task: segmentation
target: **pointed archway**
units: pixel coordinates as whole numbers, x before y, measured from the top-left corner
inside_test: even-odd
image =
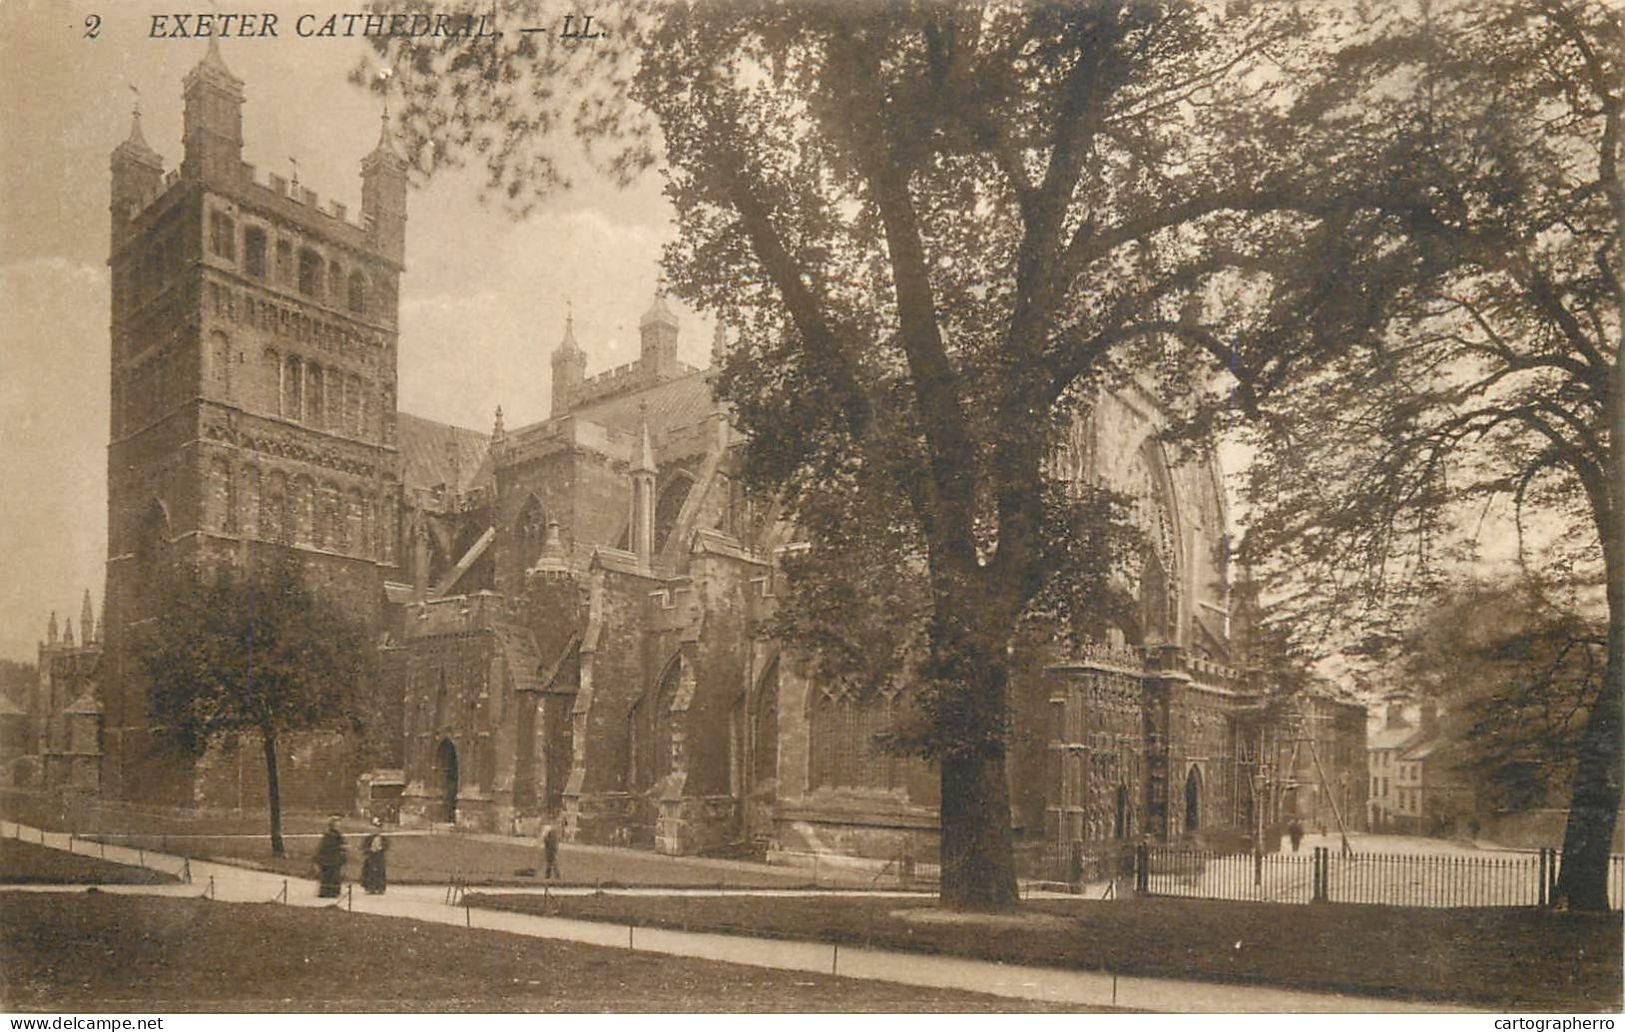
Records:
[[[459,782],[459,765],[456,747],[448,737],[442,740],[438,748],[435,765],[436,779],[441,792],[442,809],[441,814],[441,821],[455,824],[456,820]]]
[[[1194,765],[1190,768],[1185,784],[1184,831],[1188,834],[1196,832],[1200,827],[1201,778],[1199,769]]]

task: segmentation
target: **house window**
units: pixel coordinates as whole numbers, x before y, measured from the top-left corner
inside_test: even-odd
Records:
[[[211,212],[210,230],[211,242],[211,250],[215,255],[228,261],[235,261],[235,228],[233,220],[222,212]]]
[[[267,239],[264,230],[258,227],[248,227],[244,234],[244,264],[247,275],[261,279],[266,276],[266,255]]]

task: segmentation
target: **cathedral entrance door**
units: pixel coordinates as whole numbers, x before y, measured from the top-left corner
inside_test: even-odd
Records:
[[[436,764],[443,792],[443,802],[442,821],[455,823],[459,782],[458,759],[455,745],[448,739],[443,739],[439,747]]]

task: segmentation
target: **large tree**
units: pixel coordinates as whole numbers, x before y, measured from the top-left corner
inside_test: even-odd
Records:
[[[1620,802],[1622,681],[1625,677],[1625,535],[1622,531],[1620,345],[1625,299],[1621,273],[1625,196],[1621,165],[1625,38],[1619,10],[1594,0],[1467,0],[1406,3],[1365,4],[1325,77],[1299,96],[1294,118],[1304,134],[1304,171],[1342,207],[1340,240],[1319,274],[1350,315],[1332,325],[1348,346],[1263,405],[1250,497],[1255,517],[1248,540],[1290,606],[1286,611],[1310,645],[1355,633],[1379,647],[1392,642],[1411,611],[1466,559],[1496,557],[1475,548],[1475,529],[1509,527],[1517,560],[1550,582],[1603,596],[1608,616],[1605,671],[1579,731],[1558,895],[1578,908],[1604,908],[1609,847]]]
[[[1497,809],[1522,810],[1559,804],[1572,779],[1579,757],[1580,733],[1601,689],[1606,660],[1606,632],[1598,619],[1587,619],[1574,592],[1526,576],[1458,583],[1424,611],[1405,637],[1395,677],[1409,692],[1442,703],[1446,743],[1458,775],[1472,785],[1480,805]]]
[[[365,637],[358,624],[307,584],[296,561],[282,556],[245,571],[227,564],[210,573],[180,567],[165,581],[158,618],[148,626],[139,656],[149,684],[149,710],[153,726],[175,746],[196,757],[226,737],[246,735],[259,737],[266,767],[271,849],[275,856],[284,856],[277,746],[289,733],[324,728],[354,730],[367,667]]]
[[[1329,206],[1303,188],[1284,115],[1295,67],[1317,46],[1287,5],[1109,2],[1045,5],[964,2],[831,4],[787,2],[618,4],[594,15],[609,38],[591,43],[537,32],[492,39],[379,39],[385,70],[358,69],[357,79],[390,91],[406,152],[421,174],[476,159],[495,193],[521,212],[564,181],[561,136],[586,140],[608,169],[626,175],[659,162],[681,233],[665,259],[675,289],[740,332],[719,383],[748,439],[747,471],[754,484],[783,493],[790,517],[810,524],[852,491],[892,494],[924,567],[928,750],[941,767],[942,900],[952,906],[1001,906],[1016,898],[1005,765],[1010,641],[1061,558],[1051,442],[1099,391],[1134,380],[1175,410],[1209,385],[1214,367],[1232,368],[1243,405],[1305,356],[1336,345],[1330,333],[1285,353],[1327,298],[1314,285],[1266,274],[1337,240]],[[545,4],[509,4],[511,25],[549,25]]]

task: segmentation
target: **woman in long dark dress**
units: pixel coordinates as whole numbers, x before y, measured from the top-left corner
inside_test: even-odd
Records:
[[[338,829],[340,817],[334,816],[329,818],[329,824],[320,841],[315,856],[315,861],[320,871],[319,897],[339,897],[344,866],[346,859],[345,839]]]
[[[382,821],[375,816],[372,820],[372,830],[363,843],[363,862],[361,879],[364,890],[370,894],[381,894],[386,891],[387,883],[386,859],[388,846],[388,841],[381,831]]]

